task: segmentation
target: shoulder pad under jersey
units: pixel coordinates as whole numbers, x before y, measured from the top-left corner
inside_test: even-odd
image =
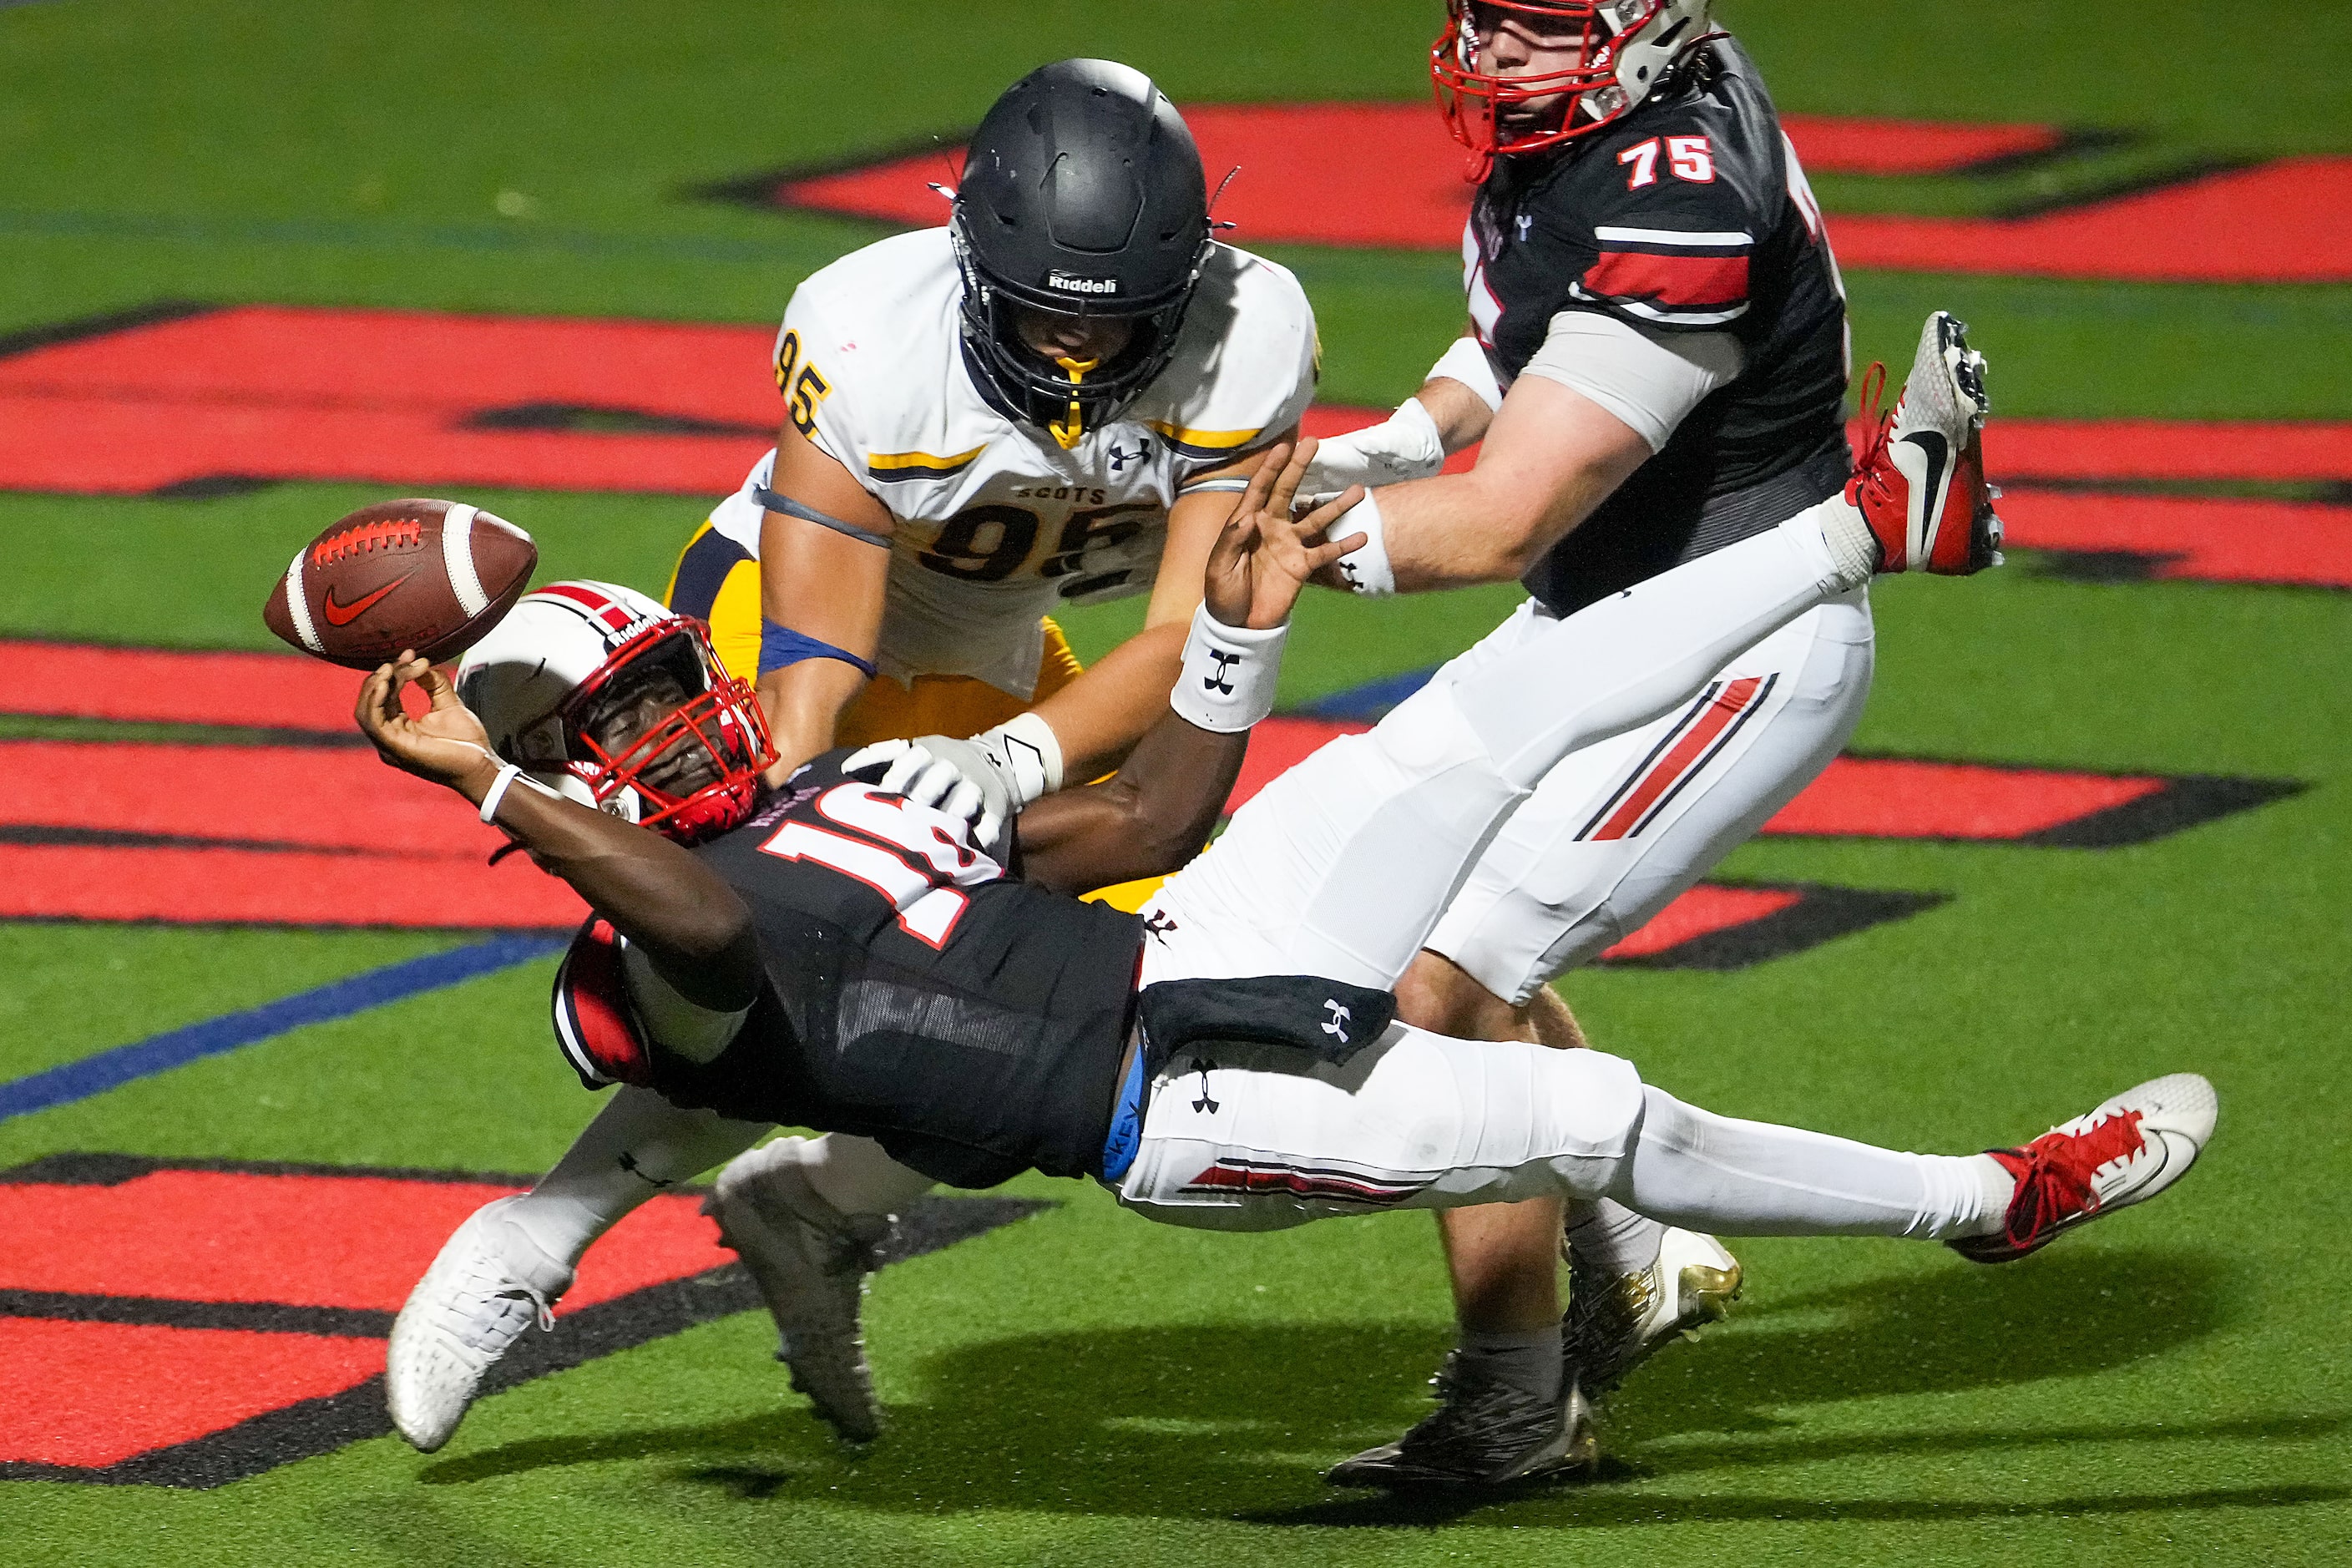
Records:
[[[1304,290],[1289,269],[1238,248],[1218,243],[1204,264],[1170,364],[1120,418],[1148,425],[1198,469],[1223,467],[1272,444],[1301,417],[1313,397],[1319,363],[1316,324]]]

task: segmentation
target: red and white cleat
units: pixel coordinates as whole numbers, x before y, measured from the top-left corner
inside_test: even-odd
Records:
[[[2212,1135],[2218,1114],[2218,1099],[2212,1085],[2200,1074],[2172,1074],[2137,1086],[2021,1147],[1986,1152],[2014,1176],[2016,1184],[2000,1233],[1950,1240],[1947,1244],[1970,1260],[1989,1264],[2012,1261],[2036,1250],[2067,1229],[2156,1195],[2185,1174]]]
[[[1981,429],[1988,412],[1983,356],[1967,348],[1965,324],[1938,310],[1925,324],[1916,358],[1892,412],[1879,417],[1875,407],[1885,377],[1884,365],[1873,364],[1864,382],[1864,416],[1879,419],[1845,495],[1862,512],[1881,544],[1881,573],[1923,571],[1941,574],[1969,574],[2000,563],[2002,528],[1982,470]]]

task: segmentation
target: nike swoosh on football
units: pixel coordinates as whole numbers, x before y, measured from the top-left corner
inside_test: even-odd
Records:
[[[325,595],[322,609],[325,618],[330,625],[339,627],[350,624],[414,575],[413,571],[348,605],[338,604],[331,588]]]
[[[1948,458],[1948,442],[1938,432],[1918,431],[1904,437],[1904,440],[1916,446],[1927,458],[1928,465],[1925,491],[1926,504],[1932,507],[1937,495],[1942,474]]]

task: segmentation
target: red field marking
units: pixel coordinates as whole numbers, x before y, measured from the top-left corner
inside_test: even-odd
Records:
[[[2352,507],[2252,500],[2080,494],[2011,487],[2000,503],[2009,542],[2016,547],[2090,556],[2145,557],[2130,571],[2095,574],[2168,580],[2352,589]]]
[[[494,868],[461,861],[202,848],[33,846],[0,843],[0,918],[439,930],[569,929],[585,918],[587,909],[568,888],[517,858]]]
[[[1796,114],[1784,114],[1780,121],[1809,173],[1878,175],[1909,175],[1948,173],[1992,161],[2051,152],[2065,140],[2058,129],[2046,125],[1946,122]]]
[[[290,1333],[265,1333],[109,1322],[0,1318],[0,1461],[97,1468],[158,1448],[197,1439],[293,1403],[344,1393],[382,1371],[385,1358],[383,1341]]]
[[[505,835],[475,820],[446,790],[384,764],[371,749],[12,740],[0,742],[0,773],[13,783],[0,796],[0,828],[33,826],[81,828],[481,860],[506,842]]]
[[[0,488],[85,494],[137,494],[219,476],[716,496],[732,490],[766,446],[779,406],[766,366],[773,329],[617,321],[466,316],[433,312],[243,307],[76,339],[0,358]],[[622,410],[745,427],[747,434],[618,434],[472,427],[467,421],[489,411],[543,405]]]
[[[1426,100],[1405,103],[1318,103],[1192,106],[1183,111],[1213,180],[1240,169],[1217,203],[1216,217],[1235,223],[1238,243],[1290,242],[1357,247],[1451,249],[1459,246],[1472,188],[1465,182],[1465,156]],[[2062,140],[2052,128],[1789,116],[1782,121],[1807,167],[1815,173],[1915,174],[1941,172],[1993,158],[2047,150]],[[772,197],[779,204],[919,227],[945,222],[947,203],[929,184],[950,180],[947,160],[933,151],[837,174],[775,183]]]
[[[2299,158],[2207,177],[2031,217],[2011,219],[1962,219],[1835,214],[1829,229],[1837,256],[1845,267],[2058,278],[2223,282],[2281,281],[2312,282],[2352,280],[2352,158]]]
[[[2339,280],[2352,277],[2352,159],[2306,158],[2229,173],[2024,219],[1945,219],[1833,213],[1830,233],[1840,258],[1847,267],[2038,276],[2200,280]],[[1218,205],[1218,217],[1237,223],[1237,241],[1455,250],[1469,204],[1462,155],[1425,104],[1202,105],[1185,111],[1211,170],[1242,169]],[[2062,139],[2049,127],[1967,125],[1791,116],[1783,122],[1811,173],[1930,174],[2056,146]],[[928,153],[847,172],[773,184],[775,202],[919,227],[943,222],[946,204],[928,184],[946,178],[939,153]]]
[[[2014,483],[2038,479],[2158,480],[2205,480],[2352,481],[2352,423],[2303,423],[2032,420],[1995,417],[1985,426],[1984,439],[1988,472],[1997,482]]]
[[[0,1174],[0,1479],[213,1488],[392,1431],[378,1379],[395,1311],[455,1226],[485,1200],[520,1189],[506,1179],[325,1167],[173,1163],[135,1155],[58,1153]],[[589,1252],[549,1334],[527,1333],[487,1376],[485,1395],[759,1305],[758,1296],[688,1193],[655,1196]],[[924,1198],[884,1248],[885,1262],[938,1250],[1053,1205],[1024,1198]]]
[[[719,495],[734,489],[766,437],[489,430],[466,425],[497,410],[584,407],[578,364],[607,338],[623,344],[649,324],[665,341],[689,329],[648,323],[251,308],[131,327],[0,359],[0,489],[132,494],[212,479],[361,479],[421,490],[483,484],[568,491],[618,489]],[[0,692],[41,691],[38,700],[0,695],[0,710],[342,731],[349,700],[339,671],[297,659],[222,654],[175,666],[187,689],[176,694],[140,652],[0,642]],[[1988,461],[1997,479],[2341,480],[2352,478],[2352,425],[1995,420],[1987,431]],[[427,322],[436,367],[467,342],[500,367],[496,384],[479,388],[454,377],[420,387],[396,384],[404,396],[440,399],[435,407],[316,406],[322,395],[248,357],[257,338],[302,347],[308,377],[359,387],[380,360],[400,361],[404,334]],[[649,378],[603,389],[593,405],[670,419],[707,415],[714,389],[689,377],[680,385]],[[697,328],[730,380],[743,360],[764,357],[764,330]],[[1318,405],[1305,419],[1307,434],[1326,437],[1386,418],[1388,410]],[[735,422],[762,432],[773,398],[756,376]],[[1448,461],[1449,472],[1473,465],[1475,447]],[[693,356],[675,353],[647,370],[674,369]],[[167,365],[141,381],[145,363]]]
[[[1702,884],[1679,896],[1635,932],[1605,951],[1601,956],[1602,963],[1656,957],[1682,944],[1734,929],[1795,908],[1802,901],[1802,894],[1792,890],[1754,889]]]
[[[482,1204],[520,1189],[510,1186],[364,1176],[293,1175],[167,1169],[110,1186],[25,1184],[0,1186],[0,1289],[215,1302],[245,1301],[396,1312],[451,1232]],[[693,1196],[657,1196],[626,1217],[583,1258],[577,1282],[557,1307],[561,1315],[669,1279],[684,1278],[730,1261]]]
[[[352,713],[361,676],[300,655],[163,650],[0,639],[0,711],[43,716],[282,729],[356,736]]]
[[[2165,788],[2165,780],[2038,770],[2003,770],[1971,764],[1841,756],[1763,827],[1767,835],[2000,841],[2019,839],[2156,795]]]

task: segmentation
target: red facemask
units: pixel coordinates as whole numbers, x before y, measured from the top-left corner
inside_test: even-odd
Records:
[[[1665,6],[1662,0],[1449,0],[1447,23],[1431,47],[1431,70],[1442,111],[1454,138],[1472,152],[1472,178],[1482,178],[1493,157],[1538,151],[1600,129],[1628,113],[1640,100],[1618,84],[1617,40],[1635,34]],[[1535,74],[1502,76],[1479,68],[1483,43],[1499,25],[1516,16],[1540,32],[1550,48],[1576,46],[1575,66]]]
[[[726,831],[749,817],[758,800],[761,773],[778,755],[751,686],[724,672],[700,621],[676,616],[652,624],[620,647],[567,699],[560,712],[572,760],[569,770],[589,786],[600,806],[625,791],[635,792],[638,824],[688,844]],[[667,694],[649,723],[626,722],[625,736],[615,737],[615,711],[646,705],[648,689]]]

